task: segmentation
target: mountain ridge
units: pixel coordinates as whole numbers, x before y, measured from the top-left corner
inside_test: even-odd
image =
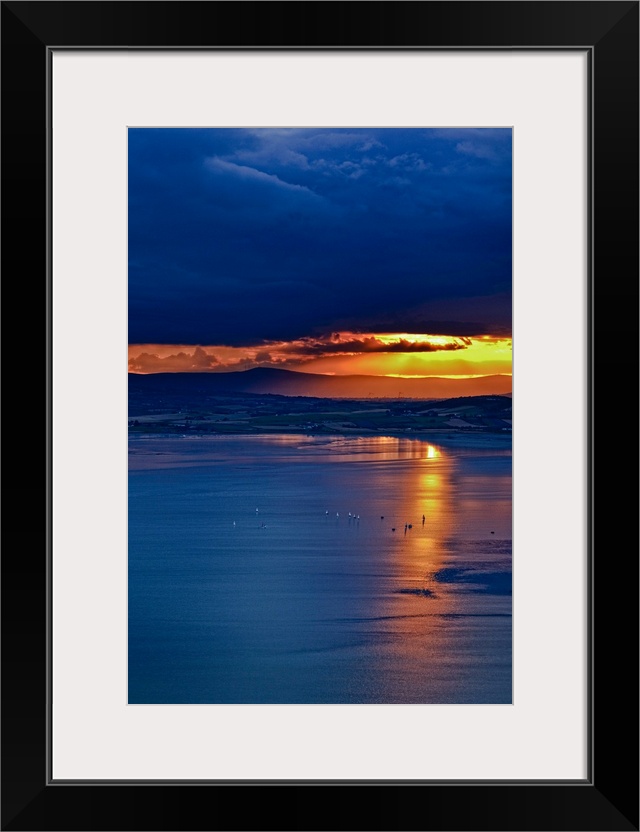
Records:
[[[138,374],[129,372],[129,384],[133,389],[153,391],[201,388],[203,393],[213,395],[227,392],[337,398],[421,398],[442,399],[454,397],[476,395],[510,395],[512,384],[511,376],[495,375],[466,379],[455,379],[432,376],[415,378],[363,375],[326,375],[276,368],[259,367],[243,371]]]

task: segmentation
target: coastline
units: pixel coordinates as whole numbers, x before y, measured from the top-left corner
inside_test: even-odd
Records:
[[[246,437],[291,436],[295,435],[318,438],[389,438],[415,440],[430,444],[456,448],[507,450],[512,447],[512,432],[469,432],[452,430],[412,431],[408,432],[395,430],[377,432],[345,431],[326,433],[318,433],[292,428],[287,430],[251,432],[239,431],[228,431],[217,433],[208,432],[204,433],[192,432],[185,434],[135,431],[128,434],[128,442],[133,438],[143,440],[214,439],[218,437]]]

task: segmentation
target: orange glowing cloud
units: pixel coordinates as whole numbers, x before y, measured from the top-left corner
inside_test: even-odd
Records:
[[[291,341],[271,341],[252,346],[129,344],[129,373],[183,372],[226,372],[249,369],[260,366],[275,367],[314,373],[342,375],[431,376],[469,377],[500,374],[511,375],[512,347],[511,338],[490,336],[466,337],[403,333],[363,333],[341,332],[319,337],[306,337]]]

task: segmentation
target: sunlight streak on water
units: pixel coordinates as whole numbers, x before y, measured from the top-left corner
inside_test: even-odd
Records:
[[[129,702],[416,703],[511,702],[511,454],[503,450],[453,449],[413,440],[388,437],[316,437],[284,436],[140,439],[131,441],[129,520]]]

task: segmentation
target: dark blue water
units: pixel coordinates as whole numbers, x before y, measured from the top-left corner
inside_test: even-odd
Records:
[[[130,444],[129,503],[129,703],[511,703],[511,450],[449,449],[414,440],[376,438],[238,437],[133,439]]]

